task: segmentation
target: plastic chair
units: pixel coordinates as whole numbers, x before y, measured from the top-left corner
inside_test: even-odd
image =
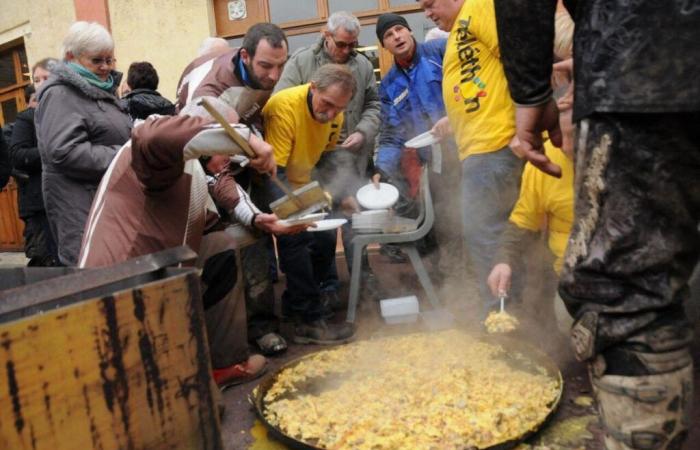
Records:
[[[428,170],[426,166],[421,174],[419,215],[415,222],[415,229],[409,231],[394,233],[357,234],[352,240],[353,254],[358,256],[353,259],[348,307],[346,321],[351,323],[355,321],[356,310],[359,296],[362,259],[359,255],[368,244],[375,243],[396,243],[407,254],[425,292],[434,309],[440,307],[434,288],[417,250],[415,242],[424,237],[432,228],[434,221],[434,210],[429,187]],[[412,220],[401,217],[402,221]]]

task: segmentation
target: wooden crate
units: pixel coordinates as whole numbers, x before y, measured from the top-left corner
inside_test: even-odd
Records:
[[[5,449],[221,449],[220,426],[216,409],[197,273],[191,269],[155,273],[160,279],[74,303],[37,314],[0,324],[0,380],[0,448]],[[83,272],[48,280],[58,286],[62,281],[78,283]]]

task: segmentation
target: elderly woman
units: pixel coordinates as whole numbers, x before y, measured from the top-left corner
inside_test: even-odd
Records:
[[[70,28],[63,42],[64,61],[54,68],[51,76],[38,93],[39,104],[35,115],[38,145],[41,156],[43,173],[43,193],[46,211],[52,233],[56,241],[60,262],[65,265],[76,265],[85,224],[95,192],[108,166],[119,149],[130,137],[131,121],[114,94],[121,75],[113,70],[115,62],[113,40],[107,30],[97,23],[76,22]]]

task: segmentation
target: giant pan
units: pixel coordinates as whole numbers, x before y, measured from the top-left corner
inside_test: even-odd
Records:
[[[533,346],[525,342],[500,335],[481,335],[476,338],[483,342],[500,345],[506,352],[498,358],[504,360],[513,368],[530,372],[534,372],[538,366],[544,369],[547,375],[558,382],[557,394],[554,399],[548,406],[548,412],[538,424],[515,438],[486,447],[478,450],[503,450],[512,448],[527,439],[539,430],[553,415],[561,399],[563,388],[563,379],[557,366],[548,356]],[[267,420],[265,413],[265,404],[264,400],[268,392],[283,371],[292,367],[320,353],[316,352],[293,360],[282,366],[262,380],[249,396],[249,400],[253,406],[257,415],[276,439],[293,449],[326,450],[322,447],[315,446],[313,442],[305,442],[288,435]],[[319,393],[318,383],[310,382],[300,388],[298,395]],[[328,379],[324,379],[323,386],[329,386]]]

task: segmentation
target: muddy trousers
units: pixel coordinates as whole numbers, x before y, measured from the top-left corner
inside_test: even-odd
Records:
[[[700,254],[698,227],[700,217],[700,116],[697,112],[670,114],[596,114],[579,123],[576,146],[575,219],[560,280],[559,292],[575,322],[571,332],[576,357],[589,363],[591,379],[599,406],[608,449],[679,449],[687,434],[692,393],[692,361],[688,348],[693,336],[682,306],[689,293],[687,282]]]

